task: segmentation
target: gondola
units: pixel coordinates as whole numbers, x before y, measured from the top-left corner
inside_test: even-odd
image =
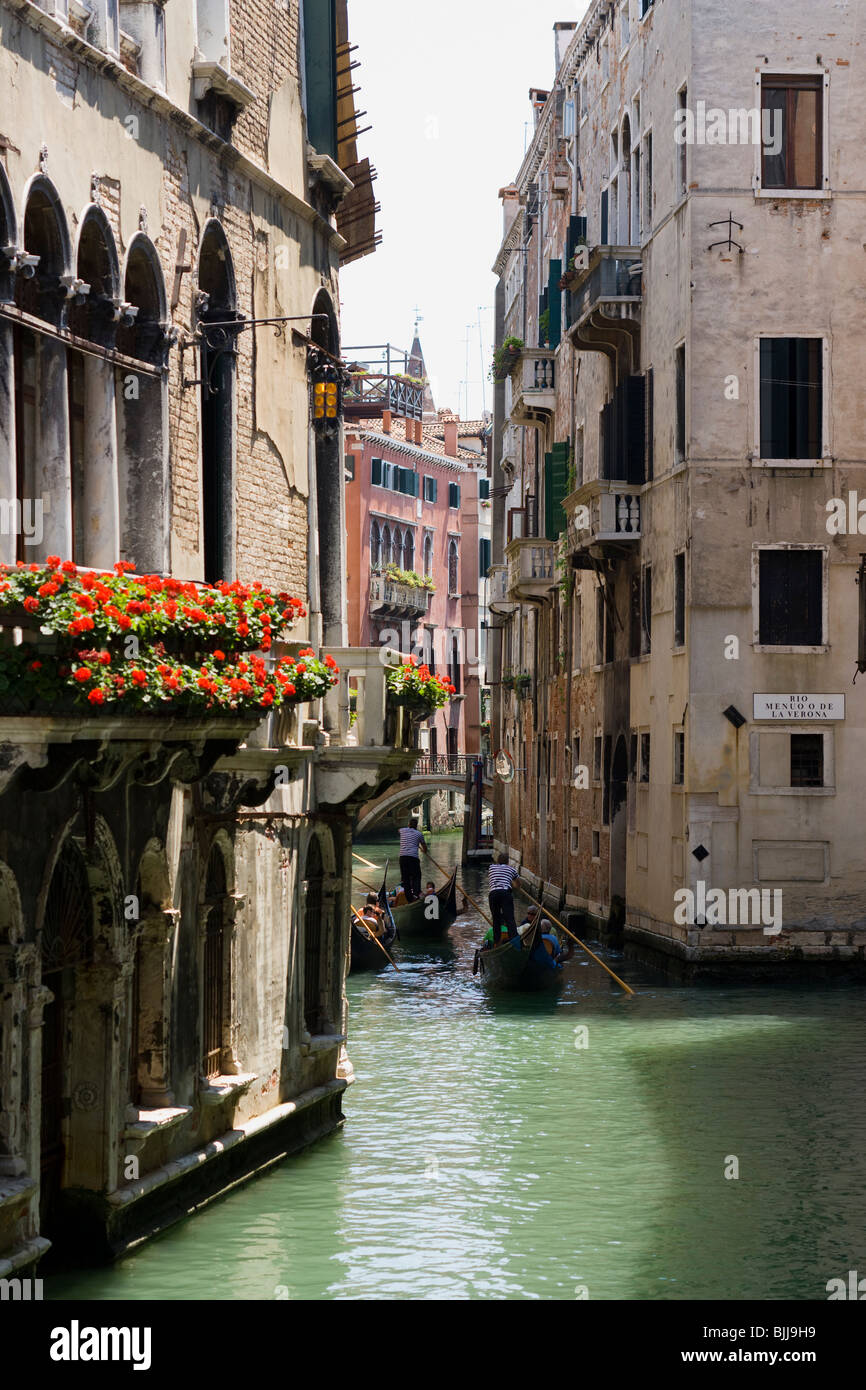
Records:
[[[563,969],[554,969],[543,962],[532,958],[538,929],[534,927],[531,932],[526,933],[518,946],[514,940],[489,949],[476,951],[472,973],[478,975],[485,987],[494,992],[517,991],[533,992],[558,990],[562,986],[564,975]]]
[[[382,949],[352,914],[350,930],[351,956],[350,969],[352,973],[386,968],[390,963]],[[380,904],[384,907],[387,925],[385,936],[380,938],[381,944],[393,956],[393,946],[397,936],[397,927],[393,917],[387,895],[387,886],[388,863],[386,862],[384,878],[378,896]]]
[[[457,869],[456,866],[451,876],[435,895],[438,901],[438,909],[432,914],[430,910],[432,903],[428,903],[426,894],[416,901],[400,906],[392,906],[391,910],[400,938],[419,937],[430,937],[442,934],[457,916],[456,882]]]

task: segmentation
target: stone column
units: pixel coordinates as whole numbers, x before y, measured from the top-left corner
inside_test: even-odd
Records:
[[[27,550],[36,562],[53,553],[68,559],[72,554],[71,474],[66,346],[45,335],[37,334],[37,390],[36,435],[33,466],[33,500],[42,502],[42,539]]]
[[[15,565],[17,542],[16,515],[17,489],[14,361],[12,324],[0,318],[0,505],[0,563]]]
[[[84,552],[81,558],[84,565],[96,568],[110,569],[118,558],[120,545],[119,522],[117,436],[115,398],[115,371],[112,362],[88,354],[85,358],[85,469],[83,481],[83,524]]]

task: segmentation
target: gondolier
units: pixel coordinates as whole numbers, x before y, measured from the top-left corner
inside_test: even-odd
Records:
[[[514,903],[512,889],[514,883],[519,877],[518,870],[509,864],[508,856],[501,852],[496,863],[489,865],[489,892],[488,899],[492,919],[494,947],[502,942],[505,928],[509,940],[517,935],[514,912]]]
[[[418,817],[411,817],[408,826],[400,830],[400,868],[403,886],[409,903],[416,901],[421,897],[421,880],[420,849],[428,853],[428,847],[424,836],[418,829]]]

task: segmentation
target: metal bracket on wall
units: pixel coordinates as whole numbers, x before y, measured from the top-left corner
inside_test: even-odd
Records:
[[[728,231],[727,240],[714,243],[707,247],[709,251],[722,247],[730,251],[736,248],[740,254],[744,254],[744,247],[733,239],[733,228],[737,227],[742,234],[745,226],[733,219],[731,212],[728,218],[724,220],[708,224],[709,230],[718,227],[726,227]]]

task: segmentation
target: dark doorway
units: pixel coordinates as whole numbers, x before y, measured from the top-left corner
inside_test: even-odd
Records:
[[[42,1037],[40,1229],[43,1235],[50,1229],[63,1182],[66,1133],[65,1121],[69,1110],[69,1100],[66,1096],[70,1037],[70,1010],[74,1000],[77,968],[90,959],[92,948],[92,904],[86,864],[83,855],[74,842],[67,839],[56,862],[49,888],[42,930],[42,980],[55,998],[44,1008]]]
[[[204,944],[202,1037],[202,1075],[207,1078],[220,1075],[222,1070],[225,988],[225,901],[227,890],[224,857],[215,844],[210,851],[205,888],[205,902],[209,907]]]
[[[343,597],[344,572],[343,549],[344,535],[341,427],[339,419],[317,422],[315,439],[319,606],[322,619],[322,639],[324,644],[339,646],[343,644]],[[330,295],[323,289],[316,297],[310,337],[321,353],[320,367],[339,358],[339,335],[336,317]],[[390,539],[385,532],[382,549],[382,564],[400,557],[390,555]]]
[[[609,796],[610,820],[610,886],[611,902],[617,898],[625,898],[626,885],[627,833],[628,751],[625,737],[621,734],[616,741],[610,773]]]

